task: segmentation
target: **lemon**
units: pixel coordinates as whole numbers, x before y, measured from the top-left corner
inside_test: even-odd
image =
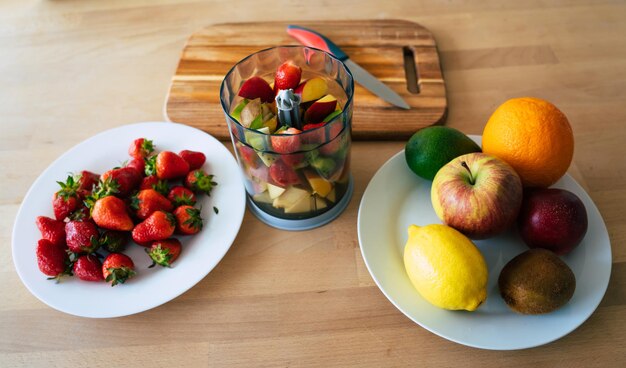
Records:
[[[421,227],[412,224],[408,229],[409,237],[404,250],[404,262],[407,273],[412,283],[422,297],[432,304],[443,309],[473,311],[486,300],[488,273],[486,263],[478,248],[465,236],[456,230],[448,226],[439,224],[434,224]]]

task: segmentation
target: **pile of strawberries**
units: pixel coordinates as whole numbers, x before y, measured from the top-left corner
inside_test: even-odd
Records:
[[[133,141],[129,149],[130,160],[122,167],[116,167],[100,175],[84,170],[80,174],[68,176],[66,182],[57,182],[61,187],[53,196],[52,204],[55,218],[40,216],[35,220],[43,238],[38,243],[36,253],[39,270],[50,278],[58,281],[62,276],[75,275],[81,280],[110,282],[112,286],[122,283],[136,274],[133,260],[123,253],[131,238],[137,244],[146,248],[146,252],[153,262],[150,267],[157,265],[168,267],[178,258],[182,248],[181,243],[173,234],[190,235],[198,233],[203,226],[200,210],[195,207],[197,195],[203,194],[209,195],[216,184],[212,176],[201,169],[207,158],[202,152],[184,150],[177,154],[170,151],[154,152],[153,142],[144,138],[139,138]]]

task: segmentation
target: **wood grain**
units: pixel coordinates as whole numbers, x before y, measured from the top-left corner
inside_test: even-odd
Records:
[[[403,97],[412,108],[407,111],[390,105],[357,84],[355,89],[353,123],[353,138],[357,140],[368,139],[405,140],[420,128],[444,122],[447,110],[445,87],[435,40],[430,31],[415,23],[402,20],[365,20],[361,21],[332,21],[298,22],[298,24],[319,31],[339,45],[352,59]],[[223,112],[219,100],[219,88],[224,76],[232,66],[245,57],[257,51],[277,45],[298,45],[296,41],[286,34],[286,22],[256,22],[252,23],[233,23],[212,25],[192,34],[184,47],[176,72],[173,77],[165,107],[167,118],[172,121],[187,124],[201,129],[222,140],[230,139]],[[404,59],[404,47],[412,52],[417,74],[413,82],[420,88],[416,93],[409,92]]]
[[[626,139],[626,4],[622,1],[603,0],[451,1],[399,1],[349,0],[337,2],[247,0],[235,1],[122,0],[100,1],[58,0],[3,0],[0,7],[0,211],[0,367],[94,367],[131,366],[172,367],[417,367],[626,367],[626,164],[624,146]],[[354,142],[352,166],[356,189],[349,207],[334,223],[316,230],[294,233],[270,229],[247,212],[239,235],[216,269],[189,291],[165,305],[137,315],[107,320],[81,319],[52,310],[29,293],[16,274],[11,256],[11,230],[24,195],[37,176],[55,159],[76,144],[104,130],[139,121],[162,120],[164,100],[189,35],[214,23],[274,21],[301,23],[317,19],[341,21],[357,19],[392,19],[397,17],[426,26],[436,38],[446,83],[448,110],[446,124],[469,134],[480,134],[490,113],[507,98],[527,95],[547,98],[567,114],[575,134],[575,154],[570,172],[583,185],[601,212],[610,235],[613,261],[610,284],[603,301],[587,321],[570,334],[550,344],[528,350],[499,352],[473,349],[440,338],[408,320],[378,291],[360,255],[356,231],[359,202],[370,178],[387,159],[403,148],[402,142]]]

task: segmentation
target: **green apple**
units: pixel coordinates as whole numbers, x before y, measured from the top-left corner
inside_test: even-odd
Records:
[[[500,233],[509,228],[515,221],[521,206],[523,189],[520,178],[513,168],[505,162],[495,157],[481,153],[470,153],[457,157],[442,167],[435,175],[431,189],[431,202],[438,217],[446,224],[458,230],[473,239],[484,239]]]

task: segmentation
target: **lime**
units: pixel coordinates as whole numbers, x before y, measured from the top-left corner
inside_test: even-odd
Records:
[[[442,126],[433,126],[419,130],[410,138],[405,147],[405,155],[406,161],[409,167],[414,173],[423,178],[432,181],[439,169],[453,159],[464,154],[475,152],[481,152],[481,148],[473,141],[463,133],[453,128]]]

